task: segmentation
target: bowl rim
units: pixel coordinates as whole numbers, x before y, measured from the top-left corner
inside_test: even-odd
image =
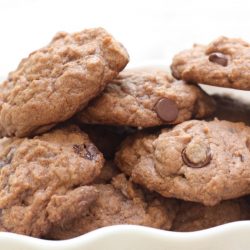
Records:
[[[192,246],[198,242],[207,242],[216,241],[221,238],[226,239],[224,238],[232,239],[234,235],[240,235],[249,234],[250,230],[250,221],[237,221],[211,228],[193,232],[176,232],[135,225],[116,225],[100,228],[80,236],[71,239],[54,241],[36,238],[33,237],[6,232],[0,232],[0,244],[6,246],[5,250],[24,249],[50,249],[50,248],[63,250],[76,249],[85,249],[82,247],[94,245],[99,241],[102,242],[116,238],[126,237],[134,241],[143,239],[147,239],[147,241],[153,241],[168,245],[181,245]],[[249,237],[245,237],[245,240],[250,247],[250,241]],[[92,248],[96,250],[100,248]]]

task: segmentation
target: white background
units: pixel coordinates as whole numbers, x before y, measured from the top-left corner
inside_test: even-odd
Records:
[[[30,52],[47,44],[57,31],[78,31],[88,27],[103,26],[125,45],[129,52],[132,64],[147,60],[166,60],[169,64],[173,55],[180,50],[190,47],[194,42],[199,43],[205,43],[209,42],[220,35],[224,35],[234,37],[241,37],[250,42],[250,1],[244,0],[155,0],[91,0],[87,1],[83,0],[0,0],[0,29],[1,33],[0,46],[0,77],[4,77],[9,71],[14,70],[21,58],[26,57]]]

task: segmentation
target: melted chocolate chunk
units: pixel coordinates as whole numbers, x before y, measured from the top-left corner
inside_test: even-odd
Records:
[[[79,155],[79,156],[88,160],[92,160],[97,156],[97,152],[98,152],[96,147],[94,145],[90,144],[84,145],[86,144],[79,144],[81,145],[76,144],[74,146],[73,144],[73,149],[75,153]]]
[[[169,122],[174,121],[177,117],[179,112],[177,104],[174,101],[167,98],[162,98],[156,103],[155,108],[157,114],[159,118],[163,120],[164,121]]]
[[[192,162],[189,158],[186,153],[186,146],[182,151],[182,158],[184,163],[188,166],[192,168],[200,168],[204,167],[209,164],[212,158],[211,152],[210,149],[207,149],[206,153],[206,157],[203,161],[197,162]]]
[[[225,67],[226,66],[228,65],[228,61],[227,57],[223,54],[218,52],[214,53],[213,53],[209,55],[209,61],[220,65]]]

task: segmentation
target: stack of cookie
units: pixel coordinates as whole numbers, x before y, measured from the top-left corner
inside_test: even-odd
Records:
[[[191,231],[203,229],[229,222],[250,218],[248,195],[250,191],[250,127],[242,123],[233,123],[241,120],[248,124],[249,107],[230,98],[218,96],[212,97],[205,93],[196,83],[202,83],[233,88],[250,89],[248,82],[248,56],[250,45],[240,40],[221,38],[208,46],[197,46],[176,56],[171,67],[173,75],[160,69],[123,70],[129,61],[128,53],[124,47],[102,28],[95,28],[72,34],[60,33],[55,36],[49,45],[30,54],[28,58],[22,60],[18,67],[0,87],[0,133],[2,137],[0,141],[0,210],[0,230],[49,239],[69,239],[101,227],[118,224],[135,224],[176,231]]]

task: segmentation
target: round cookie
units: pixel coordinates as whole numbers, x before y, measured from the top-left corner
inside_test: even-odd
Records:
[[[241,123],[235,123],[216,120],[208,122],[204,121],[191,120],[178,125],[171,129],[164,129],[158,133],[150,134],[141,134],[127,138],[116,155],[116,162],[119,168],[131,177],[133,181],[161,194],[166,197],[173,197],[185,200],[198,202],[211,206],[216,204],[223,200],[236,198],[250,193],[250,187],[249,183],[250,177],[250,128]]]
[[[210,97],[197,86],[188,84],[182,81],[177,81],[166,72],[162,70],[150,69],[146,70],[126,70],[120,73],[118,77],[106,86],[105,90],[96,98],[90,102],[86,109],[76,115],[77,119],[80,123],[100,124],[119,125],[138,127],[152,127],[167,124],[176,124],[192,118],[202,118],[213,113],[215,106],[212,98]]]
[[[214,114],[213,113],[212,118],[216,117],[220,120],[226,120],[234,122],[243,122],[248,125],[250,125],[250,107],[249,103],[246,103],[242,101],[231,97],[226,95],[213,95],[213,97],[216,102],[216,110]]]
[[[249,58],[250,50],[250,44],[240,39],[220,37],[218,39],[206,46],[204,45],[194,45],[192,49],[181,52],[174,57],[171,67],[173,75],[178,79],[182,79],[189,82],[200,83],[211,85],[246,90],[250,90],[250,56]]]
[[[124,47],[102,28],[88,29],[78,33],[69,34],[65,33],[58,33],[47,46],[31,53],[28,58],[22,60],[18,67],[15,71],[10,73],[8,78],[0,87],[0,136],[13,136],[22,137],[45,132],[58,123],[68,119],[87,105],[88,102],[102,91],[107,83],[111,81],[126,65],[128,61],[128,55]]]
[[[181,201],[180,207],[173,223],[171,230],[173,231],[188,232],[206,229],[228,223],[243,220],[250,220],[250,203],[248,198],[239,198],[241,199],[230,200],[224,201],[217,205],[212,207],[207,207],[201,204],[197,203]]]
[[[41,136],[37,136],[32,139],[4,138],[0,140],[0,206],[1,211],[0,218],[0,230],[33,236],[40,237],[48,233],[50,227],[58,224],[63,225],[83,213],[90,204],[94,202],[98,195],[98,190],[94,187],[85,186],[92,182],[100,173],[104,163],[103,156],[89,140],[87,135],[79,130],[77,126],[70,126],[63,128],[59,128]]]
[[[175,216],[178,204],[175,200],[167,199],[163,199],[156,196],[144,193],[141,189],[127,180],[123,173],[113,178],[112,184],[100,184],[95,186],[99,192],[99,197],[96,201],[83,215],[67,225],[63,227],[60,226],[54,227],[46,237],[47,238],[60,240],[72,238],[102,227],[119,224],[132,224],[141,225],[164,229],[170,229],[173,220]]]

